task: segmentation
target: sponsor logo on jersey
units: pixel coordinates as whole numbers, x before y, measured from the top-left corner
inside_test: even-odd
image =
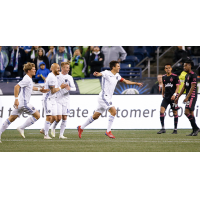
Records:
[[[172,83],[169,83],[165,84],[165,87],[173,87],[173,84]]]

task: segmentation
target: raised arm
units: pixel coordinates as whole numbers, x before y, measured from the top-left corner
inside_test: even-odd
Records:
[[[102,73],[98,72],[94,72],[93,75],[97,77],[98,77],[102,76]]]

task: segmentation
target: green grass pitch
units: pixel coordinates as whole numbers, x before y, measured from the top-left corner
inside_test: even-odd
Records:
[[[24,131],[26,137],[25,139],[21,137],[17,130],[6,130],[2,135],[2,143],[0,143],[0,152],[200,152],[200,136],[185,136],[192,131],[190,130],[178,130],[178,135],[172,135],[172,130],[167,130],[167,133],[159,135],[155,133],[159,130],[113,130],[112,132],[116,139],[111,139],[105,136],[105,130],[90,130],[85,129],[80,140],[78,136],[77,130],[66,130],[64,135],[68,137],[66,140],[59,139],[59,130],[56,130],[56,137],[51,140],[44,140],[43,135],[39,133],[39,130],[32,130],[28,129]]]

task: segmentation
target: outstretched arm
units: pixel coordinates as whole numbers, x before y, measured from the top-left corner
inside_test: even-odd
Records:
[[[102,76],[102,73],[98,72],[94,72],[93,75],[97,77],[98,77]]]
[[[143,86],[143,83],[133,82],[125,79],[124,78],[122,82],[128,85],[134,85]]]
[[[33,91],[39,91],[43,93],[46,93],[50,91],[49,89],[44,89],[44,87],[41,88],[37,87],[33,87]]]

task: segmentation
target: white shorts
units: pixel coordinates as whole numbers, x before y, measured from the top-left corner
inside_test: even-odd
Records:
[[[96,112],[98,112],[102,114],[107,110],[109,110],[112,106],[113,108],[112,101],[111,100],[101,99],[103,98],[98,98],[98,105],[95,111]]]
[[[70,105],[65,103],[65,104],[57,102],[57,115],[70,115]]]
[[[28,103],[26,106],[24,105],[21,106],[20,104],[17,109],[15,108],[11,113],[11,115],[16,115],[20,116],[23,112],[27,114],[32,115],[37,111],[35,107]]]
[[[55,100],[56,99],[52,99],[48,98],[44,100],[43,101],[44,112],[46,115],[55,116],[57,115],[57,104]]]

